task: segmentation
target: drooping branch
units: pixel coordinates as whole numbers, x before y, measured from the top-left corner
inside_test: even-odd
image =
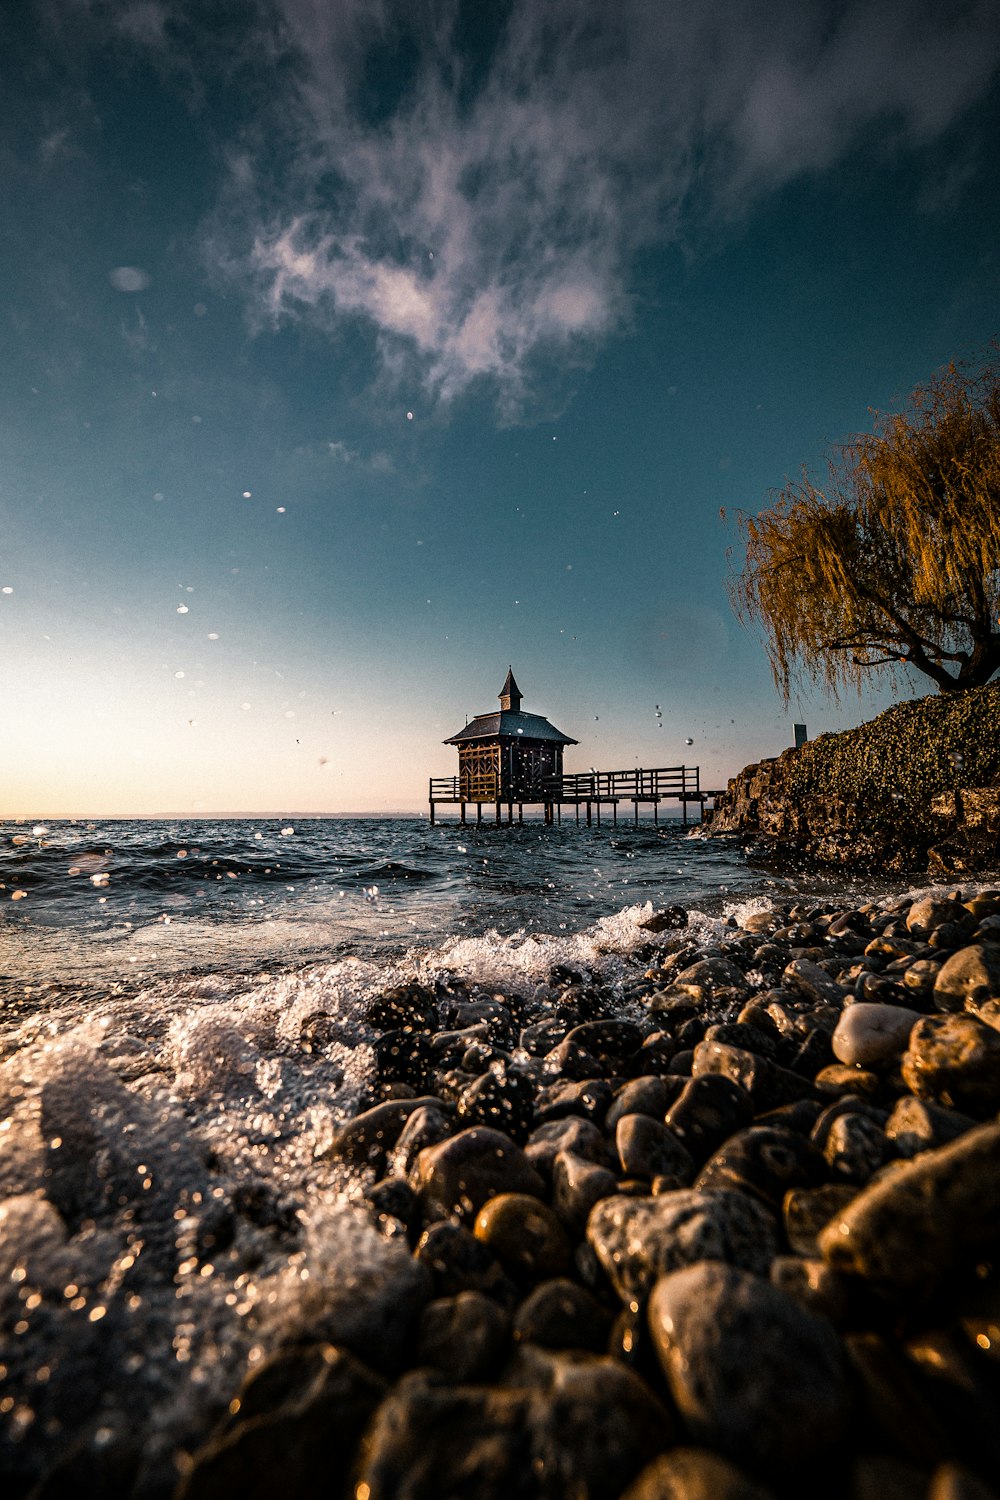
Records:
[[[990,363],[974,374],[953,365],[912,396],[905,410],[876,420],[874,430],[837,450],[830,460],[828,484],[821,490],[807,475],[786,485],[769,511],[739,518],[747,550],[744,570],[730,585],[738,617],[762,627],[774,677],[788,701],[792,679],[803,675],[836,691],[842,686],[860,687],[867,674],[906,665],[925,673],[945,692],[987,681],[1000,667],[1000,487],[1000,366]]]

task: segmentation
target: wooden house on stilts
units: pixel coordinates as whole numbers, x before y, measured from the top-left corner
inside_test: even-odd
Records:
[[[563,747],[579,743],[556,728],[545,717],[521,711],[522,696],[510,668],[499,696],[500,711],[479,715],[443,743],[456,745],[459,755],[459,788],[462,802],[508,804],[550,802],[553,779],[563,777]]]

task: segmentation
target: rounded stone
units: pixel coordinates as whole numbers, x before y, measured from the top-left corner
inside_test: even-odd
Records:
[[[414,1186],[426,1206],[466,1220],[473,1219],[487,1199],[506,1192],[527,1194],[540,1199],[544,1193],[544,1184],[518,1146],[505,1134],[487,1127],[473,1127],[421,1151],[414,1167]]]
[[[667,1126],[645,1114],[634,1113],[624,1115],[618,1120],[615,1132],[615,1141],[622,1170],[629,1177],[651,1178],[661,1175],[676,1176],[688,1182],[694,1174],[695,1164],[685,1146]]]
[[[901,1007],[876,1003],[858,1002],[845,1008],[832,1037],[832,1049],[836,1058],[843,1064],[865,1067],[891,1061],[905,1051],[910,1032],[918,1017],[918,1012]]]
[[[898,1156],[911,1158],[922,1152],[945,1144],[957,1138],[973,1127],[975,1122],[971,1117],[919,1099],[907,1093],[898,1100],[885,1127],[885,1132]]]
[[[701,959],[674,976],[673,985],[700,999],[710,998],[722,989],[738,991],[745,999],[749,994],[750,986],[742,970],[729,960],[721,957]]]
[[[571,1247],[561,1223],[553,1211],[535,1197],[518,1193],[503,1193],[490,1198],[481,1209],[475,1221],[474,1234],[511,1272],[534,1279],[559,1275],[570,1266]]]
[[[509,1316],[496,1301],[482,1293],[469,1290],[428,1303],[421,1316],[417,1344],[417,1358],[419,1363],[439,1370],[453,1381],[462,1382],[490,1378],[504,1356],[510,1333]]]
[[[975,1265],[981,1257],[995,1255],[1000,1239],[1000,1124],[992,1122],[969,1131],[957,1140],[903,1163],[855,1196],[821,1231],[817,1239],[823,1256],[835,1269],[870,1280],[886,1293],[905,1299],[929,1290],[947,1277]]]
[[[336,1157],[356,1165],[371,1165],[377,1170],[384,1168],[387,1154],[396,1144],[409,1119],[421,1109],[440,1107],[440,1101],[432,1096],[384,1102],[350,1119],[336,1131],[325,1155]]]
[[[428,1032],[435,1030],[438,1023],[438,1009],[434,994],[419,984],[413,983],[393,988],[374,998],[365,1009],[364,1020],[369,1027],[380,1032],[399,1030]]]
[[[852,1404],[843,1349],[830,1324],[760,1277],[728,1265],[705,1262],[660,1278],[650,1297],[648,1316],[655,1349],[677,1407],[692,1438],[767,1475],[785,1476],[835,1450],[845,1432]]]
[[[530,1130],[534,1112],[535,1089],[526,1074],[514,1067],[508,1067],[502,1060],[492,1064],[490,1068],[460,1093],[456,1106],[457,1117],[463,1126],[479,1124],[501,1130],[517,1141],[524,1141]]]
[[[554,1349],[580,1349],[600,1353],[606,1352],[612,1321],[611,1315],[587,1290],[568,1278],[555,1278],[541,1283],[524,1300],[515,1312],[513,1325],[514,1339]]]
[[[609,1129],[613,1128],[623,1116],[630,1114],[644,1114],[661,1121],[673,1099],[673,1091],[661,1076],[645,1075],[634,1078],[619,1089],[607,1114],[605,1123]]]
[[[960,1011],[964,1009],[976,1009],[992,1000],[1000,1000],[1000,948],[992,944],[973,944],[961,948],[950,956],[942,966],[934,986],[934,1003],[941,1011]]]
[[[583,1233],[589,1214],[596,1203],[615,1194],[618,1184],[614,1174],[607,1168],[569,1151],[562,1151],[555,1158],[552,1172],[553,1206],[557,1214],[573,1234]]]
[[[575,1155],[603,1166],[609,1166],[613,1158],[608,1144],[601,1130],[590,1120],[576,1116],[567,1117],[540,1125],[532,1132],[525,1147],[525,1155],[532,1166],[546,1178],[551,1177],[554,1161],[561,1152],[568,1151]]]
[[[901,1067],[903,1079],[915,1095],[982,1118],[1000,1108],[1000,1033],[970,1014],[921,1017],[913,1028]]]
[[[868,1098],[878,1095],[881,1085],[878,1074],[871,1071],[835,1062],[823,1068],[814,1077],[814,1087],[822,1098],[836,1098],[846,1093]]]
[[[686,1147],[696,1161],[702,1163],[737,1130],[749,1125],[753,1117],[753,1105],[745,1089],[731,1079],[719,1074],[711,1073],[692,1078],[684,1084],[679,1095],[666,1112],[665,1122]]]
[[[623,1302],[641,1301],[659,1275],[702,1261],[721,1261],[766,1273],[777,1247],[775,1223],[770,1213],[754,1199],[741,1192],[681,1190],[653,1197],[612,1197],[595,1205],[587,1224],[587,1239]]]
[[[838,1182],[865,1184],[893,1153],[883,1127],[876,1121],[858,1112],[842,1113],[831,1123],[823,1145],[823,1155],[829,1166],[831,1175]]]
[[[465,1291],[480,1292],[505,1305],[513,1301],[515,1294],[513,1285],[493,1253],[466,1228],[448,1220],[443,1220],[429,1227],[421,1237],[414,1252],[414,1258],[425,1265],[432,1274],[434,1289],[439,1297],[453,1296]]]
[[[820,1152],[796,1131],[778,1126],[757,1125],[737,1133],[709,1159],[693,1185],[700,1190],[735,1189],[758,1198],[770,1207],[778,1208],[788,1188],[815,1185],[826,1173]]]
[[[947,923],[955,924],[968,930],[975,925],[974,919],[966,907],[956,901],[928,896],[915,901],[907,912],[905,920],[908,932],[919,938],[927,938],[934,931]]]

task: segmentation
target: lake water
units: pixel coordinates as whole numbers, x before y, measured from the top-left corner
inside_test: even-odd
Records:
[[[802,890],[802,877],[777,871],[722,840],[707,840],[673,820],[603,827],[474,825],[395,819],[50,822],[0,824],[0,995],[21,1002],[41,986],[58,987],[65,998],[142,985],[166,994],[171,981],[202,974],[285,976],[307,964],[344,958],[393,960],[451,953],[456,939],[477,940],[484,951],[499,940],[544,936],[571,949],[593,924],[633,908],[679,903],[716,918],[747,898],[779,898]],[[819,895],[840,889],[857,894],[862,886],[812,875],[805,883]]]

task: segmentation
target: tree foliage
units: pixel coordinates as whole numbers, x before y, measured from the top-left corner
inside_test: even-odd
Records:
[[[741,514],[738,521],[746,546],[746,565],[730,586],[739,618],[762,626],[774,677],[788,702],[793,680],[804,678],[837,692],[842,686],[859,689],[870,674],[906,666],[922,671],[946,692],[982,685],[1000,668],[1000,368],[995,361],[973,371],[953,363],[911,395],[903,411],[874,415],[874,430],[834,450],[828,462],[828,482],[822,489],[806,474],[777,492],[774,504],[756,516]]]

